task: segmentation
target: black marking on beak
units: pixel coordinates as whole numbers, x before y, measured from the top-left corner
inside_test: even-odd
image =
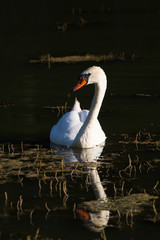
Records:
[[[80,82],[83,77],[86,81],[88,84],[89,75],[90,77],[91,73],[84,74],[82,73],[79,78],[79,80]]]

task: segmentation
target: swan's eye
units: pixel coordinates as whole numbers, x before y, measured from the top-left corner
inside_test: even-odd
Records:
[[[89,75],[90,77],[91,73],[86,73],[88,74],[84,74],[80,75],[79,83],[80,81],[80,84],[83,80],[84,78],[88,84]]]

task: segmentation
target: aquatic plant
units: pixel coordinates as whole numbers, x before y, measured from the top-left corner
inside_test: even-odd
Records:
[[[22,142],[18,144],[0,144],[0,186],[3,186],[3,190],[0,195],[0,216],[1,220],[7,218],[17,219],[19,222],[28,221],[34,231],[26,234],[27,239],[38,239],[41,235],[41,226],[36,224],[37,218],[41,217],[42,221],[46,221],[56,215],[58,211],[72,210],[74,220],[78,217],[77,213],[78,209],[86,211],[88,213],[95,213],[101,211],[110,211],[112,216],[109,221],[109,226],[120,227],[125,226],[132,228],[137,220],[136,216],[139,215],[149,222],[156,223],[160,221],[160,211],[158,201],[160,192],[159,183],[159,172],[160,166],[159,149],[159,136],[154,133],[149,133],[146,131],[141,131],[134,135],[122,134],[109,136],[107,144],[108,147],[104,149],[102,156],[95,162],[72,161],[73,153],[69,149],[60,147],[53,146],[52,148],[38,144],[26,144]],[[91,190],[91,181],[89,174],[92,169],[96,169],[96,171],[101,172],[102,180],[102,184],[108,197],[107,202],[98,200],[84,198]],[[13,194],[9,186],[14,186],[17,190],[20,185],[21,192],[18,191]],[[26,183],[35,186],[29,193]],[[154,175],[154,179],[150,180],[151,175]],[[79,152],[73,152],[78,156]],[[142,181],[143,177],[148,180]],[[144,210],[147,209],[147,214]]]
[[[49,54],[40,56],[40,59],[31,60],[28,62],[33,63],[47,63],[49,68],[51,67],[51,63],[55,64],[58,63],[65,63],[70,64],[84,62],[95,62],[112,61],[124,61],[128,59],[134,61],[136,57],[134,53],[131,55],[126,54],[123,52],[119,54],[115,54],[111,52],[110,53],[101,55],[89,54],[83,55],[78,55],[59,57],[54,57]]]

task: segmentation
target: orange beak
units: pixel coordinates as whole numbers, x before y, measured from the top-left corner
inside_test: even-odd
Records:
[[[80,209],[76,209],[76,213],[77,213],[79,217],[85,220],[89,220],[90,217],[88,213]]]
[[[72,89],[73,92],[81,88],[82,87],[87,84],[87,82],[83,76],[78,82],[76,86]]]

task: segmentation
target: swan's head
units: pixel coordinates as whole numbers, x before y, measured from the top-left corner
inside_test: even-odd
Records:
[[[91,84],[96,84],[100,83],[105,85],[106,87],[106,76],[104,72],[101,67],[96,66],[92,66],[94,67],[91,67],[87,69],[80,74],[79,80],[77,84],[72,90],[73,91],[75,91],[86,85]]]

